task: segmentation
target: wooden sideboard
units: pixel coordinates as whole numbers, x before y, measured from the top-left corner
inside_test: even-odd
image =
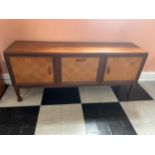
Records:
[[[111,43],[101,42],[48,42],[26,41],[16,41],[5,50],[4,55],[6,62],[17,97],[18,102],[22,100],[20,93],[20,87],[63,87],[89,85],[132,85],[128,96],[132,95],[133,92],[142,70],[148,54],[142,49],[136,45],[132,43],[120,43],[115,42]]]

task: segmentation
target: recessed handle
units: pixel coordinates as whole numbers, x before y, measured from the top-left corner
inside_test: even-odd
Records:
[[[78,62],[82,62],[86,61],[86,58],[77,58],[76,61]]]
[[[110,70],[110,67],[108,65],[106,73],[109,74]]]
[[[49,65],[48,70],[48,74],[51,75],[52,71],[51,67]]]

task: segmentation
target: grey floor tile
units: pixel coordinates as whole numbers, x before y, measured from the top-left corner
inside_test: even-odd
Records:
[[[107,102],[117,102],[117,99],[111,88],[112,87],[104,86],[92,86],[90,87],[79,87],[81,100],[82,103],[98,103],[102,102],[100,103]]]
[[[137,133],[137,134],[148,135],[155,134],[155,101],[132,101],[128,102],[121,102],[121,106],[122,106],[129,119]]]
[[[23,101],[22,102],[18,102],[16,96],[16,95],[12,86],[8,86],[10,87],[8,88],[0,101],[0,107],[9,107],[22,106],[20,107],[25,106],[29,106],[40,105],[41,103],[42,94],[43,90],[42,88],[26,88],[20,89],[21,91],[21,96],[23,97]]]
[[[66,135],[85,134],[85,127],[84,120],[82,112],[81,105],[79,104],[76,104],[72,105],[55,105],[49,106],[51,105],[41,106],[36,129],[36,134],[44,134],[61,135]]]

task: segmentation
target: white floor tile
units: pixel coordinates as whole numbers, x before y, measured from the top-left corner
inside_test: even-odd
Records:
[[[38,120],[35,134],[44,134],[61,135],[67,135],[82,134],[86,134],[84,120],[82,112],[82,109],[80,104],[76,104],[72,105],[63,105],[41,106]]]
[[[106,86],[93,86],[91,87],[79,87],[81,100],[82,103],[92,103],[107,102],[116,102],[118,101],[115,95],[110,87]]]
[[[22,102],[18,102],[17,99],[16,95],[12,86],[9,86],[4,95],[0,101],[0,107],[6,107],[23,106],[29,106],[40,105],[41,103],[43,89],[41,88],[26,88],[20,89],[22,98],[23,98],[23,101]]]
[[[155,134],[155,101],[135,101],[133,102],[121,102],[121,105],[126,113],[129,119],[137,133],[137,134],[146,135],[150,135]]]

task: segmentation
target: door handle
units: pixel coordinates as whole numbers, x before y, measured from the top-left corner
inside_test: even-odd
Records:
[[[76,61],[79,62],[83,62],[87,60],[84,58],[77,58]]]
[[[51,67],[49,65],[48,70],[48,74],[51,75],[52,71]]]
[[[107,72],[105,73],[109,74],[110,70],[110,69],[109,65],[107,68]]]

